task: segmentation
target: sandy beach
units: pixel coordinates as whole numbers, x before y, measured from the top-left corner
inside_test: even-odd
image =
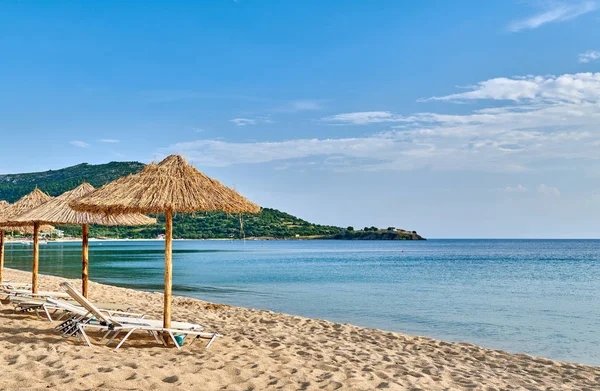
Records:
[[[201,323],[208,330],[225,334],[207,350],[204,343],[184,347],[182,351],[157,345],[152,339],[142,335],[129,341],[117,352],[99,344],[90,349],[74,339],[64,339],[52,332],[53,324],[34,315],[15,313],[10,306],[1,307],[0,315],[0,390],[100,390],[172,390],[376,390],[600,390],[600,368],[487,349],[467,343],[454,343],[271,312],[209,303],[189,298],[175,297],[173,319]],[[127,303],[157,318],[161,318],[162,294],[135,291],[91,282],[90,297],[95,301]],[[58,290],[58,283],[66,280],[45,275],[40,278],[42,290]],[[30,273],[7,269],[5,278],[17,282],[30,282]],[[79,287],[79,280],[67,280]]]

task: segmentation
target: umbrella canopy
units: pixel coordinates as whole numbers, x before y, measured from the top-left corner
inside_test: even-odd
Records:
[[[30,193],[26,195],[13,204],[10,204],[0,210],[0,228],[5,230],[14,228],[14,230],[25,231],[27,226],[32,226],[33,224],[29,222],[21,222],[15,221],[16,218],[25,213],[52,199],[53,198],[37,188]],[[23,228],[15,228],[17,227],[25,227]],[[50,230],[53,227],[49,226]]]
[[[88,183],[84,183],[73,190],[65,193],[14,219],[17,223],[27,223],[32,224],[36,223],[47,224],[76,225],[82,225],[82,290],[85,297],[88,295],[88,263],[89,259],[88,255],[89,225],[122,226],[132,226],[156,224],[156,219],[150,218],[141,214],[132,214],[114,215],[94,214],[87,212],[76,212],[69,205],[70,202],[94,191],[94,187]]]
[[[3,258],[4,248],[4,242],[3,238],[5,229],[12,229],[15,227],[25,227],[32,225],[31,223],[16,222],[15,218],[24,213],[52,199],[53,198],[48,195],[37,188],[13,204],[8,206],[1,210],[0,223],[0,235],[2,240],[0,240],[0,250],[2,254],[0,258]],[[32,278],[32,291],[37,294],[37,286],[39,259],[39,237],[40,223],[33,223],[33,255]],[[0,264],[0,280],[1,282],[3,264]],[[17,228],[22,232],[22,228]]]
[[[0,200],[0,220],[5,214],[5,209],[7,209],[10,205],[11,204],[4,200]],[[16,227],[0,227],[1,230],[6,231],[24,231],[23,227],[20,228]]]
[[[218,181],[208,177],[186,162],[184,158],[178,155],[171,155],[158,164],[150,164],[139,173],[118,179],[83,197],[70,203],[75,210],[96,213],[114,214],[131,213],[165,213],[166,218],[164,312],[164,327],[169,329],[171,321],[172,280],[172,212],[217,211],[224,211],[230,213],[256,213],[260,211],[260,207]]]
[[[116,226],[131,226],[155,224],[157,220],[138,213],[117,215],[95,214],[87,212],[78,212],[72,209],[69,205],[70,202],[90,193],[95,190],[93,186],[87,183],[83,183],[75,189],[68,191],[57,197],[13,219],[17,223],[23,223],[31,225],[35,222],[43,224],[68,225],[81,225],[86,224],[93,225]]]
[[[186,162],[184,158],[178,155],[173,155],[168,157],[159,164],[151,164],[147,166],[139,173],[121,178],[104,186],[92,193],[75,201],[70,205],[76,210],[94,213],[116,214],[129,213],[163,213],[167,211],[178,212],[213,211],[224,211],[230,213],[255,213],[261,210],[259,206],[249,201],[235,191],[225,186],[218,181],[207,176]]]

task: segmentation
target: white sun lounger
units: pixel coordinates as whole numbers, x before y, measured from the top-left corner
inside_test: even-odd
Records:
[[[42,291],[35,293],[32,292],[31,289],[3,289],[3,292],[7,294],[7,295],[18,296],[28,297],[43,298],[49,297],[54,298],[68,298],[70,297],[67,293],[63,292],[56,292]]]
[[[26,289],[31,290],[31,283],[22,283],[7,281],[5,281],[0,284],[0,289]]]
[[[208,348],[220,334],[203,332],[203,325],[181,322],[172,322],[171,327],[167,328],[162,327],[162,321],[143,318],[136,318],[125,316],[115,316],[103,312],[95,306],[68,283],[64,282],[59,285],[87,312],[78,311],[78,318],[70,319],[71,324],[59,329],[65,336],[74,335],[83,337],[88,346],[92,346],[85,329],[90,328],[105,332],[101,342],[112,333],[114,333],[105,345],[109,345],[122,331],[128,332],[116,347],[115,351],[121,347],[134,331],[144,331],[153,335],[156,341],[160,343],[162,338],[162,334],[169,334],[175,345],[180,351],[181,347],[175,338],[175,334],[193,337],[192,345],[199,338],[210,339],[206,346]],[[59,306],[65,303],[49,298],[49,302]],[[161,343],[166,344],[163,339]]]
[[[36,315],[41,318],[40,313],[42,310],[49,321],[60,321],[71,312],[66,309],[58,306],[50,302],[45,299],[21,296],[8,296],[5,300],[5,304],[12,304],[17,312],[35,312]],[[133,307],[109,303],[94,303],[100,310],[111,315],[124,315],[134,317],[140,317],[144,315],[131,312]],[[52,315],[57,314],[55,313],[60,312],[57,318],[53,319]],[[81,310],[85,310],[83,308],[79,307]]]

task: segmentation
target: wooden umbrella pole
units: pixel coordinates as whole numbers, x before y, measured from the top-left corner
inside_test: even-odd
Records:
[[[171,316],[172,294],[172,211],[168,210],[166,213],[165,226],[166,224],[165,241],[165,261],[164,284],[164,328],[171,328]]]
[[[5,232],[2,228],[2,230],[0,230],[0,283],[2,283],[3,279],[4,258],[5,237]]]
[[[82,292],[84,297],[88,298],[88,272],[89,256],[88,258],[89,252],[89,228],[88,224],[83,224],[82,227]]]
[[[39,222],[34,222],[33,245],[33,256],[32,279],[32,293],[38,293],[38,279],[39,257],[39,242],[38,238],[39,234],[39,229],[40,227]]]

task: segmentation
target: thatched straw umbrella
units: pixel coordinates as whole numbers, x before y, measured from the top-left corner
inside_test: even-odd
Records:
[[[31,233],[32,231],[31,227],[0,227],[0,282],[3,281],[3,276],[5,244],[5,231],[14,231],[27,232]],[[6,200],[0,200],[0,219],[5,216],[5,212],[10,205]]]
[[[166,226],[164,292],[164,327],[169,329],[171,322],[172,280],[172,217],[174,212],[190,213],[196,211],[224,211],[230,213],[257,213],[261,208],[233,190],[208,177],[186,162],[181,156],[171,155],[158,164],[150,164],[139,173],[118,179],[70,204],[75,210],[112,215],[126,213],[165,213]]]
[[[28,223],[22,223],[14,221],[15,218],[36,207],[52,199],[53,198],[48,195],[37,188],[13,204],[8,206],[2,210],[2,216],[0,216],[0,227],[13,229],[13,227],[24,227],[31,226],[32,224]],[[33,256],[32,279],[32,292],[37,294],[39,258],[39,239],[40,223],[34,223],[33,226]],[[24,228],[17,228],[19,230],[23,232]]]
[[[89,259],[88,255],[89,225],[120,226],[134,226],[156,224],[156,219],[139,214],[108,215],[87,213],[88,212],[77,212],[68,206],[70,202],[94,191],[94,187],[88,183],[84,183],[73,190],[66,192],[59,196],[22,215],[14,220],[20,223],[38,224],[75,225],[82,225],[82,292],[86,298],[88,295],[88,267]]]

